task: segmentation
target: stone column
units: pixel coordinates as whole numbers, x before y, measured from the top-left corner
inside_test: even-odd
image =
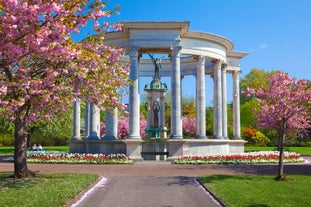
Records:
[[[164,129],[165,127],[165,102],[164,97],[165,99],[165,93],[161,93],[160,96],[160,107],[161,105],[160,114],[160,123],[161,129]]]
[[[234,71],[232,75],[233,77],[233,139],[241,139],[240,128],[240,107],[239,82],[239,75],[240,71]]]
[[[172,60],[171,81],[171,111],[171,134],[170,139],[182,139],[182,126],[181,105],[181,81],[180,60],[180,47],[174,47],[172,51]]]
[[[148,114],[147,115],[147,126],[151,126],[152,124],[151,120],[152,118],[150,117],[154,116],[152,114],[151,108],[152,102],[152,98],[150,94],[152,93],[146,93],[147,104],[145,106]]]
[[[73,139],[81,139],[80,134],[80,112],[81,114],[80,109],[80,100],[77,98],[76,98],[74,103],[74,107],[73,122]]]
[[[223,139],[223,134],[222,129],[223,131],[222,122],[223,124],[222,117],[222,98],[221,91],[222,93],[221,86],[221,70],[222,62],[221,60],[217,60],[215,63],[214,68],[214,92],[213,90],[214,96],[214,138],[217,139]]]
[[[206,121],[205,104],[205,57],[199,55],[198,60],[197,66],[196,81],[196,139],[206,139],[206,126],[205,119]]]
[[[118,115],[117,108],[115,108],[111,110],[112,111],[107,110],[105,115],[106,127],[106,131],[105,135],[103,139],[106,140],[114,140],[118,139],[117,135],[117,131]]]
[[[85,117],[85,126],[84,135],[84,139],[87,139],[89,137],[90,133],[90,104],[87,100],[86,102]]]
[[[100,139],[100,109],[93,103],[91,103],[90,106],[90,134],[88,138],[89,139],[93,140],[97,140]]]
[[[141,139],[140,134],[140,108],[139,85],[138,64],[138,49],[140,48],[135,47],[131,47],[129,50],[130,62],[130,78],[132,82],[132,85],[130,86],[129,103],[129,134],[128,139]]]
[[[228,139],[227,121],[227,95],[226,72],[226,64],[223,64],[221,69],[221,73],[222,91],[222,118],[223,124],[222,122],[223,130],[223,135],[224,139]]]
[[[180,95],[181,105],[180,109],[181,119],[182,121],[183,111],[182,106],[183,102],[183,98],[182,93],[183,95],[182,85],[184,77],[185,76],[181,76],[180,81]]]

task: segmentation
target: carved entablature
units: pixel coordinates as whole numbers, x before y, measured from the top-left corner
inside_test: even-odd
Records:
[[[162,62],[162,69],[159,73],[159,77],[166,77],[171,75],[172,56],[178,55],[180,59],[181,76],[195,75],[198,62],[197,57],[205,57],[205,74],[212,75],[215,63],[215,61],[221,61],[221,67],[225,68],[226,73],[231,73],[234,71],[240,71],[240,60],[249,53],[237,52],[232,51],[234,44],[229,39],[213,34],[203,32],[189,31],[189,27],[190,23],[186,21],[176,22],[152,22],[123,22],[123,31],[106,34],[105,39],[108,45],[112,44],[126,49],[127,55],[121,60],[129,62],[129,57],[132,49],[138,52],[139,70],[139,77],[153,77],[154,73],[153,63],[145,55],[150,54],[162,56],[166,55]],[[225,67],[222,66],[226,63]]]

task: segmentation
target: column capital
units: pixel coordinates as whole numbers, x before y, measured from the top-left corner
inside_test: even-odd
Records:
[[[226,72],[227,68],[227,64],[225,63],[224,62],[221,66],[221,68],[222,72]]]
[[[174,46],[176,47],[172,47],[170,48],[171,52],[171,55],[172,57],[180,55],[180,50],[183,48],[180,46]]]
[[[240,75],[241,71],[232,71],[233,79],[238,79],[239,77],[239,73]]]
[[[198,55],[193,57],[196,61],[197,60],[198,65],[205,64],[205,62],[207,58],[207,57],[202,55]]]
[[[130,57],[134,57],[132,56],[137,57],[138,57],[138,55],[139,47],[135,46],[133,47],[128,47],[127,50]]]
[[[214,68],[217,68],[222,69],[224,64],[225,66],[226,64],[226,62],[224,60],[220,59],[218,59],[214,60],[216,59],[212,60],[212,63],[214,63]]]

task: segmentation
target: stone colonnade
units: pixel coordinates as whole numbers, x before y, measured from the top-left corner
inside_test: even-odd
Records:
[[[226,65],[222,60],[217,60],[213,62],[213,73],[214,113],[214,139],[228,139],[227,127],[227,94]],[[171,128],[170,139],[183,139],[182,134],[181,86],[180,57],[180,49],[177,47],[172,50],[171,58],[172,62],[171,79],[171,96],[172,100],[171,107]],[[131,67],[130,78],[133,84],[130,86],[129,105],[129,134],[128,139],[141,139],[140,134],[140,97],[138,88],[139,86],[139,79],[138,72],[139,68],[138,55],[138,48],[130,48],[129,52]],[[197,56],[196,83],[196,121],[197,125],[196,132],[196,139],[207,139],[206,132],[205,79],[205,61],[209,57]],[[92,103],[86,103],[85,130],[84,139],[96,140],[100,139],[100,110]],[[241,139],[240,132],[240,112],[239,89],[239,71],[232,71],[233,85],[233,139]],[[106,112],[106,135],[102,138],[105,140],[113,140],[117,139],[117,108]],[[76,100],[74,105],[73,139],[80,139],[80,100]]]
[[[126,49],[128,58],[124,57],[125,61],[130,61],[130,78],[132,83],[129,89],[129,135],[127,139],[121,140],[117,138],[117,108],[106,113],[106,133],[104,137],[100,137],[100,130],[99,109],[92,103],[86,103],[85,130],[84,137],[80,138],[80,100],[76,100],[74,107],[73,138],[69,143],[71,152],[111,153],[124,153],[134,159],[141,159],[143,140],[140,135],[140,105],[139,82],[140,77],[151,77],[154,73],[154,66],[149,59],[140,58],[144,54],[166,54],[171,58],[164,60],[163,67],[159,72],[159,77],[170,77],[171,90],[171,126],[169,130],[169,138],[165,142],[167,149],[164,153],[168,152],[168,158],[173,159],[181,155],[226,154],[236,152],[243,152],[245,141],[241,140],[240,128],[239,76],[240,70],[240,61],[247,53],[232,51],[234,45],[230,40],[217,35],[201,32],[189,31],[189,22],[124,22],[122,31],[109,33],[104,37],[108,45],[114,45]],[[183,139],[182,128],[182,77],[193,74],[196,78],[196,134],[195,139]],[[214,122],[214,135],[212,139],[206,139],[206,124],[205,81],[207,75],[213,76]],[[233,137],[228,139],[227,112],[227,74],[232,74],[233,90]]]

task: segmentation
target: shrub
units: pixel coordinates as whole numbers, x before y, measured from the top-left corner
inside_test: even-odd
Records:
[[[270,139],[266,136],[260,131],[254,128],[250,127],[245,127],[243,131],[243,135],[246,141],[248,141],[247,145],[258,146],[266,146],[270,143]]]
[[[254,145],[259,146],[266,146],[270,143],[270,139],[263,134],[262,132],[258,131],[254,134],[256,135],[251,139],[253,139]]]
[[[193,137],[195,136],[196,130],[196,119],[193,117],[187,116],[183,116],[182,119],[182,123],[183,135],[188,138]]]
[[[311,147],[311,141],[309,141],[305,143],[306,148],[307,147]]]
[[[118,130],[118,135],[117,135],[119,139],[124,139],[128,137],[129,133],[129,118],[127,117],[123,117],[119,116],[118,119],[118,127],[117,132]],[[141,116],[140,119],[140,135],[143,137],[147,136],[146,135],[145,129],[147,126],[147,122],[144,117],[145,116]],[[105,128],[105,123],[101,123],[101,127],[100,132],[101,136],[104,136],[106,127]]]
[[[13,146],[14,144],[14,137],[8,134],[0,134],[0,144],[3,146]]]

